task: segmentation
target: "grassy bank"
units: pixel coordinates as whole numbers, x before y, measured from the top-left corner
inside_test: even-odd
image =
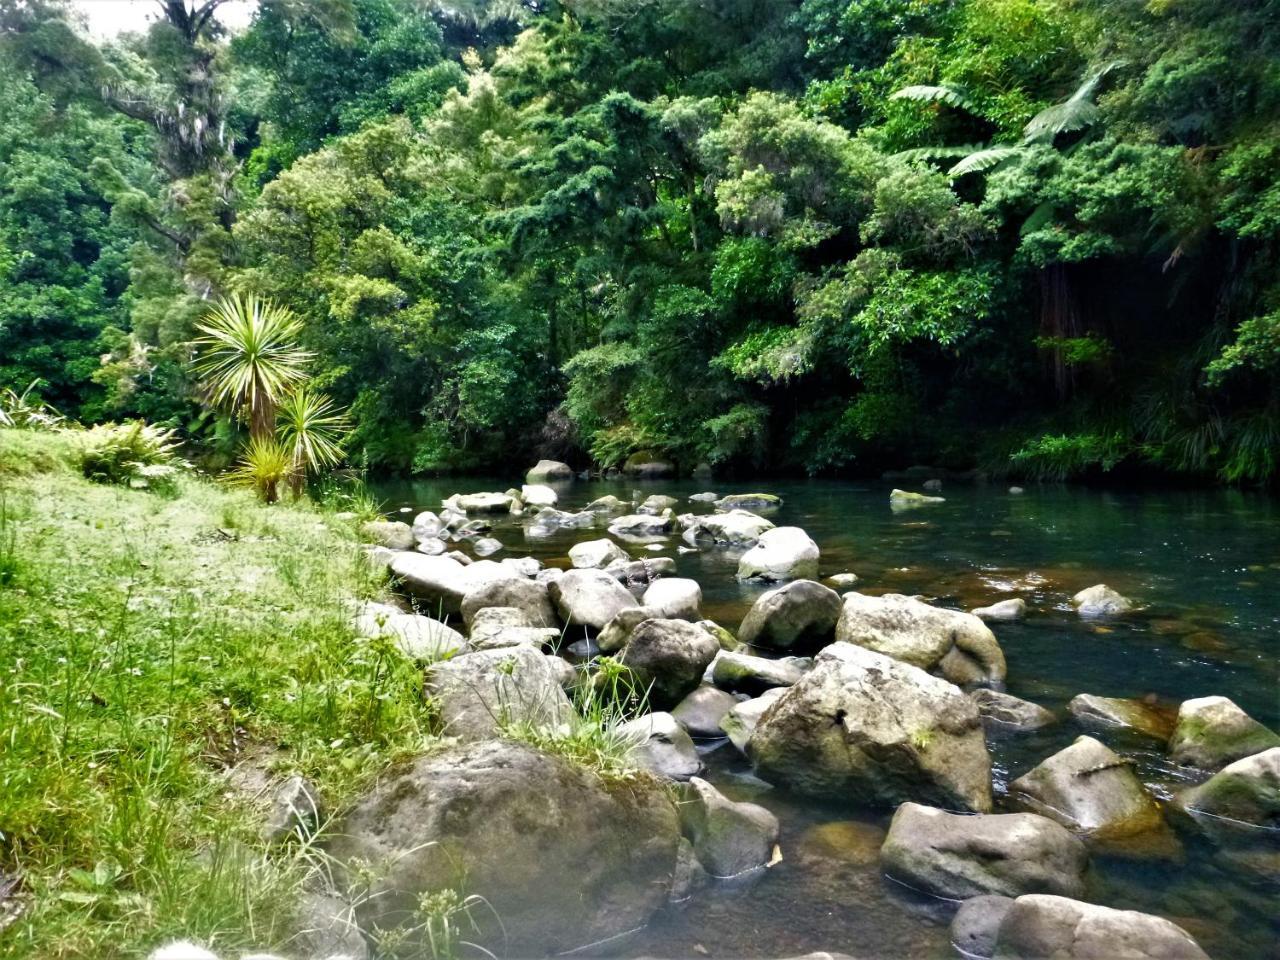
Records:
[[[88,482],[78,472],[74,435],[0,430],[0,919],[0,957],[134,957],[169,937],[192,937],[222,949],[288,947],[294,894],[314,865],[308,851],[295,847],[273,852],[262,847],[249,798],[228,786],[227,769],[246,760],[311,777],[331,806],[340,806],[376,770],[429,739],[419,672],[381,643],[356,640],[348,626],[349,602],[377,590],[348,525],[310,507],[262,506],[245,493],[186,476],[171,496]]]

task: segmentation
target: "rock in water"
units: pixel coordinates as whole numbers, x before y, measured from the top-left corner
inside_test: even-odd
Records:
[[[759,695],[770,688],[794,686],[812,664],[808,659],[791,657],[779,659],[772,659],[734,652],[726,651],[717,655],[712,671],[712,681],[718,687],[728,691]]]
[[[483,898],[485,905],[470,917],[481,928],[467,936],[501,955],[538,956],[557,954],[640,927],[666,902],[681,833],[675,808],[658,782],[646,776],[608,783],[587,768],[517,742],[491,741],[450,747],[388,771],[338,828],[328,853],[354,873],[375,878],[357,909],[362,928],[422,930],[416,908],[423,896],[450,889]]]
[[[926,670],[935,670],[952,683],[998,682],[1004,679],[1006,671],[1004,655],[991,630],[975,615],[932,606],[910,597],[894,594],[874,597],[855,592],[844,593],[842,610],[836,628],[836,638],[886,655]]]
[[[735,546],[754,546],[764,533],[775,528],[773,523],[753,513],[743,510],[734,510],[727,513],[696,517],[693,524],[686,530],[685,539],[691,542],[701,539],[710,539],[717,543]]]
[[[637,514],[659,515],[666,511],[674,508],[678,503],[678,499],[665,495],[655,494],[646,498],[637,508]]]
[[[664,619],[645,619],[633,629],[617,659],[630,670],[632,678],[641,690],[649,689],[649,706],[661,710],[673,708],[699,685],[705,671],[720,649],[716,638],[699,626],[682,620]]]
[[[915,889],[948,899],[963,899],[984,894],[998,894],[1013,897],[1027,893],[1051,893],[1076,897],[1083,892],[1088,855],[1083,844],[1064,827],[1046,818],[1031,813],[961,815],[914,803],[903,803],[894,816],[879,857],[887,875]]]
[[[1280,736],[1252,718],[1230,699],[1219,696],[1211,696],[1184,701],[1180,706],[1174,731],[1169,741],[1170,756],[1175,762],[1208,770],[1217,770],[1229,763],[1280,745]]]
[[[783,500],[775,495],[763,493],[750,493],[748,494],[732,494],[715,501],[716,506],[720,511],[745,510],[775,509],[783,505]]]
[[[1039,705],[1002,692],[980,687],[968,694],[977,706],[988,729],[996,731],[1026,731],[1038,729],[1056,722],[1056,717],[1052,712]]]
[[[674,476],[676,472],[675,466],[669,461],[649,451],[632,454],[624,463],[621,471],[627,476],[641,478],[658,478]]]
[[[1072,603],[1081,617],[1098,618],[1123,615],[1133,609],[1133,602],[1105,584],[1099,584],[1078,592],[1072,599]]]
[[[502,543],[497,539],[490,537],[485,537],[475,541],[473,545],[473,550],[478,557],[487,557],[499,552],[504,548]]]
[[[1087,694],[1079,694],[1068,703],[1068,711],[1084,725],[1100,730],[1128,730],[1166,742],[1173,730],[1173,719],[1168,713],[1137,700],[1104,697]]]
[[[1209,960],[1207,955],[1187,932],[1166,919],[1134,911],[1119,910],[1053,895],[1032,894],[1018,897],[1003,918],[997,934],[995,956],[1004,960],[1100,960],[1124,957],[1133,960]]]
[[[694,777],[690,782],[679,809],[683,832],[692,843],[697,858],[710,875],[718,879],[730,879],[766,867],[779,836],[779,823],[772,813],[756,804],[731,801],[704,780]]]
[[[644,715],[619,726],[616,733],[635,745],[632,755],[638,764],[655,775],[668,780],[686,780],[702,772],[703,766],[690,735],[676,721],[670,713],[660,712]]]
[[[897,508],[944,502],[946,498],[926,495],[894,488],[890,494],[890,506]]]
[[[520,498],[526,506],[539,508],[546,507],[554,507],[558,502],[558,495],[556,491],[547,485],[538,483],[528,484],[522,486],[520,493]]]
[[[773,703],[786,692],[786,687],[775,687],[767,690],[758,697],[741,702],[731,708],[721,721],[721,729],[739,751],[746,752],[746,747],[762,716]]]
[[[575,544],[569,551],[569,559],[574,569],[601,569],[616,561],[630,561],[630,555],[607,537]]]
[[[1164,822],[1159,806],[1133,771],[1131,764],[1091,737],[1083,736],[1010,784],[1009,799],[1015,805],[1054,820],[1080,834],[1101,839],[1114,839],[1161,828]]]
[[[1280,748],[1271,748],[1258,754],[1235,761],[1218,772],[1206,782],[1183,792],[1179,797],[1179,803],[1189,811],[1280,831]]]
[[[562,688],[560,676],[538,650],[530,646],[518,646],[473,652],[435,664],[427,672],[427,690],[437,706],[447,735],[470,739],[481,739],[496,736],[508,725],[526,725],[553,731],[568,723],[573,709]]]
[[[950,928],[952,942],[966,958],[978,958],[986,960],[993,957],[1000,924],[1014,902],[1013,898],[995,895],[983,895],[964,900],[953,919]]]
[[[762,594],[757,600],[742,622],[739,632],[739,640],[744,643],[769,649],[788,650],[799,648],[806,652],[816,651],[834,639],[835,627],[841,611],[840,594],[811,580],[798,580]]]
[[[777,527],[762,532],[756,545],[746,552],[739,561],[737,580],[761,580],[771,582],[816,578],[818,571],[819,549],[812,539],[799,527]]]
[[[519,575],[499,563],[485,560],[465,565],[447,556],[427,556],[412,552],[403,552],[395,555],[390,565],[390,573],[400,580],[404,590],[416,598],[428,612],[459,613],[463,598],[470,592],[482,586],[501,580],[520,580]]]
[[[1020,598],[1011,598],[994,603],[987,606],[973,609],[971,613],[983,620],[1004,621],[1015,621],[1025,618],[1026,612],[1026,601]]]
[[[621,610],[638,606],[636,599],[610,574],[597,570],[570,570],[548,587],[550,595],[565,622],[572,626],[584,626],[599,631]]]
[[[483,584],[467,593],[460,604],[461,613],[468,628],[472,628],[479,611],[492,607],[514,608],[520,612],[526,626],[559,629],[559,620],[551,601],[547,584],[520,577],[512,577]]]
[[[482,492],[470,494],[456,494],[444,501],[443,505],[447,508],[452,508],[465,513],[505,513],[511,510],[516,499],[509,494],[494,492]]]
[[[663,578],[655,581],[648,587],[642,599],[642,606],[658,611],[658,617],[670,619],[681,619],[695,622],[700,619],[700,608],[702,600],[702,590],[695,580],[684,578]]]
[[[852,644],[836,642],[818,654],[815,667],[764,712],[746,748],[760,777],[814,797],[891,807],[908,800],[982,812],[991,810],[990,764],[977,707],[958,688],[915,667]]]
[[[726,736],[720,725],[725,717],[739,702],[734,696],[707,684],[702,684],[685,697],[672,712],[673,718],[695,739],[703,740],[720,739]]]
[[[573,479],[573,471],[568,465],[557,461],[543,459],[527,471],[525,479],[528,484],[541,484],[550,481],[565,481]]]

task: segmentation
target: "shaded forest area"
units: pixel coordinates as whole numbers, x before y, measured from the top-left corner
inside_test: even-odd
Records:
[[[88,422],[140,418],[178,430],[211,466],[229,461],[244,426],[213,412],[190,368],[197,323],[219,295],[256,293],[294,310],[317,386],[351,411],[350,461],[377,471],[473,470],[546,456],[608,468],[638,453],[730,472],[864,473],[921,462],[1052,479],[1118,472],[1271,485],[1280,474],[1280,8],[1273,0],[960,0],[264,0],[248,31],[228,37],[217,21],[219,0],[162,0],[149,32],[94,44],[68,5],[54,0],[0,0],[0,388],[32,391],[67,416]]]

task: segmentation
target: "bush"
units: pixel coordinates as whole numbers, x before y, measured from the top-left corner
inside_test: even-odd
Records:
[[[190,465],[178,455],[179,443],[173,430],[157,427],[138,420],[121,424],[110,423],[92,427],[82,435],[81,468],[85,477],[96,482],[124,485],[136,489],[148,489],[160,492],[173,492],[180,473]]]

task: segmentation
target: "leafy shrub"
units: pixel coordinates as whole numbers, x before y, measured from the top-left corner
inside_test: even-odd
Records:
[[[294,475],[297,468],[292,449],[283,442],[269,437],[256,437],[249,442],[241,459],[235,467],[224,476],[230,484],[250,487],[267,503],[278,502],[281,484],[288,482]]]
[[[51,430],[61,425],[64,419],[54,408],[31,395],[40,382],[38,379],[33,381],[20,393],[11,388],[0,389],[0,427],[12,427],[21,429],[44,430]]]
[[[1012,463],[1025,469],[1030,475],[1040,479],[1063,480],[1080,475],[1095,468],[1107,473],[1131,453],[1131,444],[1119,433],[1088,432],[1074,435],[1046,435],[1030,441],[1011,456]]]
[[[179,443],[174,430],[161,428],[138,420],[119,424],[111,423],[95,426],[86,431],[82,438],[81,468],[85,477],[96,482],[124,485],[137,489],[148,489],[164,493],[173,492],[178,476],[190,465],[178,455]]]

